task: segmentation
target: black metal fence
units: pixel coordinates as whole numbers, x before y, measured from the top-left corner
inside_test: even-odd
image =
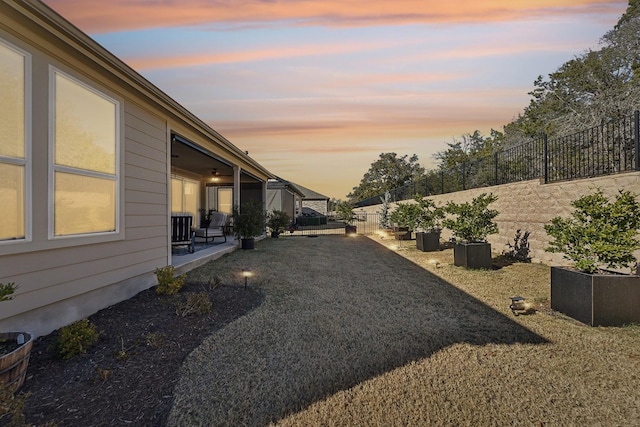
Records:
[[[284,232],[280,236],[312,236],[338,234],[345,235],[345,222],[328,215],[326,223],[320,224],[319,223],[304,225],[299,225],[295,228]],[[369,235],[374,234],[380,229],[380,214],[376,213],[355,212],[356,219],[353,224],[356,226],[357,234]]]
[[[625,116],[617,120],[570,135],[549,140],[545,136],[505,149],[495,153],[491,156],[474,162],[464,163],[458,168],[448,170],[442,169],[430,171],[422,178],[390,191],[391,201],[409,200],[415,196],[428,196],[540,178],[546,183],[586,178],[631,171],[640,171],[640,113],[636,111],[631,115]],[[381,203],[383,194],[356,202],[355,207],[362,207]]]

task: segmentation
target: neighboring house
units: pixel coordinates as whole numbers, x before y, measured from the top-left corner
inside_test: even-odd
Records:
[[[267,211],[280,210],[286,212],[293,221],[301,210],[302,212],[302,199],[305,194],[294,184],[279,177],[274,178],[276,179],[270,179],[267,183]]]
[[[328,207],[329,197],[326,196],[309,189],[298,184],[295,185],[305,194],[302,200],[302,204],[303,208],[308,208],[322,215],[327,216],[328,214]]]
[[[228,213],[232,206],[253,198],[265,202],[267,181],[273,174],[40,1],[31,0],[0,1],[0,204],[3,210],[0,225],[0,283],[15,282],[19,287],[15,300],[3,304],[0,313],[0,331],[25,330],[40,336],[129,297],[156,284],[153,269],[171,264],[170,219],[171,212],[191,213],[198,222],[198,209],[206,206]]]

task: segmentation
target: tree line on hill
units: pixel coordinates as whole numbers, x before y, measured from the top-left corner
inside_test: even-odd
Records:
[[[571,134],[586,128],[603,125],[638,109],[640,105],[640,0],[630,0],[627,9],[613,28],[601,38],[598,49],[591,49],[566,62],[545,78],[541,75],[535,80],[530,102],[519,116],[504,126],[502,131],[492,129],[489,135],[484,135],[478,130],[455,139],[452,143],[447,143],[448,148],[435,154],[440,170],[454,170],[464,164],[468,164],[490,158],[497,151],[517,146],[545,134],[549,138]],[[346,197],[352,202],[374,197],[409,183],[424,180],[426,175],[438,173],[434,171],[427,172],[418,162],[418,155],[400,156],[392,152],[381,154],[364,175],[361,181]]]

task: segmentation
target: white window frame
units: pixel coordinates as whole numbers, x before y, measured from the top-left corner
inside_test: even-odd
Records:
[[[122,103],[118,100],[84,81],[50,64],[49,69],[49,139],[48,204],[48,234],[49,240],[59,240],[83,238],[97,236],[109,236],[121,234],[121,205],[122,201],[121,176],[121,146],[122,136],[121,121]],[[57,74],[61,75],[93,93],[115,105],[115,175],[60,165],[55,164],[55,116],[56,90],[55,79]],[[115,223],[115,231],[103,231],[65,235],[55,235],[55,172],[68,173],[81,176],[104,179],[113,179],[115,187],[115,205],[114,209]]]
[[[32,240],[32,118],[31,114],[32,110],[32,57],[30,53],[8,42],[8,41],[0,37],[0,43],[6,48],[15,52],[24,58],[24,123],[24,159],[10,157],[0,156],[0,163],[24,166],[24,183],[25,187],[24,192],[24,238],[8,240],[0,240],[0,246],[29,242]]]

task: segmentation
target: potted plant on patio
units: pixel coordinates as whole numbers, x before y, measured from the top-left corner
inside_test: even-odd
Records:
[[[454,265],[469,268],[481,268],[490,269],[492,265],[491,252],[491,245],[486,241],[487,236],[498,232],[497,224],[493,220],[499,212],[487,206],[496,201],[498,197],[490,193],[482,193],[470,202],[460,203],[449,202],[444,208],[445,212],[453,216],[443,220],[443,226],[451,230],[456,241],[454,245]]]
[[[636,199],[638,196],[626,191],[620,191],[612,202],[599,190],[593,194],[583,196],[572,202],[574,210],[568,218],[555,217],[545,227],[547,234],[552,238],[546,251],[564,254],[564,258],[573,261],[574,268],[564,267],[551,267],[551,308],[582,322],[594,326],[621,326],[625,324],[640,323],[640,277],[637,269],[634,274],[625,274],[619,271],[612,271],[606,269],[633,269],[634,264],[638,268],[634,251],[640,249],[638,234],[640,230],[640,205]]]
[[[443,207],[438,207],[432,199],[416,197],[416,202],[420,207],[420,214],[417,221],[417,230],[422,230],[416,232],[416,248],[425,252],[440,250],[440,240],[442,221],[445,215]]]
[[[256,200],[251,200],[241,205],[239,210],[236,205],[233,209],[234,230],[237,236],[241,241],[242,249],[255,249],[255,237],[261,236],[264,232],[266,221],[266,215],[263,209],[262,203]]]
[[[412,232],[416,230],[418,226],[421,213],[421,207],[416,203],[398,203],[396,207],[392,212],[389,219],[390,219],[391,223],[395,224],[393,230],[396,240],[410,240]]]
[[[23,332],[7,332],[5,333],[0,333],[0,385],[6,386],[12,391],[18,390],[24,382],[33,342],[33,338],[31,334]],[[7,301],[13,299],[12,295],[18,287],[13,283],[0,283],[0,302]]]
[[[268,213],[266,226],[270,229],[272,238],[278,238],[280,233],[284,232],[286,227],[290,225],[291,221],[290,216],[284,211],[275,209]]]
[[[353,235],[357,233],[357,226],[353,224],[356,220],[356,216],[353,210],[353,206],[351,203],[342,201],[338,203],[336,207],[337,215],[338,219],[344,221],[345,225],[345,234],[349,235]]]

